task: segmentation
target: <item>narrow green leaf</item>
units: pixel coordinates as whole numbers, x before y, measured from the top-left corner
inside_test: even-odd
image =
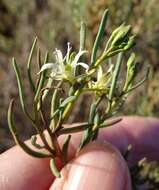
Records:
[[[99,97],[91,106],[89,116],[89,123],[87,124],[90,124],[90,128],[89,126],[84,132],[82,136],[82,139],[80,143],[79,149],[78,151],[80,150],[91,140],[92,136],[92,124],[94,123],[94,119],[96,114],[97,107],[102,99],[102,97]]]
[[[117,63],[116,63],[112,78],[112,80],[109,93],[108,95],[108,99],[109,99],[108,105],[106,109],[106,112],[108,115],[111,110],[112,99],[114,95],[117,83],[117,82],[119,75],[122,62],[123,54],[124,53],[119,53],[118,57],[117,58]]]
[[[40,73],[40,78],[38,86],[36,92],[34,99],[34,102],[38,103],[39,100],[38,100],[40,93],[41,89],[43,88],[46,77],[45,78],[46,71]],[[46,52],[44,62],[44,64],[48,62],[49,55],[48,52]]]
[[[94,120],[96,113],[97,106],[98,106],[102,99],[102,97],[99,97],[91,106],[89,116],[89,122],[91,125],[94,121]]]
[[[89,123],[93,123],[94,118],[96,111],[96,104],[94,102],[91,106],[89,116]]]
[[[35,49],[36,43],[37,45],[37,36],[34,40],[33,44],[32,45],[28,60],[27,66],[27,70],[29,81],[30,86],[31,90],[35,93],[35,88],[33,80],[31,74],[32,69],[31,66],[33,55],[33,53]]]
[[[55,118],[52,118],[54,114],[57,109],[58,109],[59,101],[59,91],[62,84],[62,81],[60,81],[57,86],[57,87],[54,91],[52,96],[51,103],[50,117],[51,119],[52,117],[51,125],[55,125]]]
[[[92,132],[90,128],[89,128],[83,132],[81,141],[77,151],[78,152],[88,143],[90,142],[91,138],[91,136]]]
[[[49,93],[50,89],[51,91],[52,85],[52,84],[54,80],[51,76],[48,80],[48,81],[44,89],[43,88],[42,101],[41,103],[44,102],[44,101],[47,97]],[[40,102],[38,105],[38,110],[40,107]],[[41,88],[41,90],[42,90],[42,89]]]
[[[98,113],[96,113],[94,119],[94,124],[92,129],[93,131],[97,129],[99,126],[99,124],[100,118]]]
[[[59,103],[59,99],[58,95],[59,95],[58,89],[54,89],[56,90],[53,92],[53,95],[51,101],[51,107],[50,114],[50,118],[52,118],[51,121],[50,125],[52,129],[56,127],[55,126],[57,118],[57,113],[55,116],[54,114],[56,113],[55,109],[56,111]],[[59,113],[59,112],[60,111],[56,112]]]
[[[128,88],[132,86],[131,85],[137,73],[137,64],[135,62],[135,57],[136,59],[135,53],[132,53],[129,58],[127,62],[127,72],[125,82],[123,89],[123,92],[126,92]]]
[[[71,135],[68,135],[65,140],[62,148],[63,160],[64,163],[67,163],[68,159],[67,161],[68,154],[68,151],[69,143],[71,139]]]
[[[55,89],[55,92],[54,90],[51,102],[51,107],[50,116],[52,117],[57,107],[57,99],[58,93],[58,89]]]
[[[99,128],[97,127],[92,131],[91,140],[93,141],[97,139],[98,138]]]
[[[58,135],[60,135],[72,133],[80,132],[85,130],[92,126],[92,124],[85,123],[82,123],[78,124],[72,127],[67,128],[63,128],[58,131]]]
[[[50,119],[51,122],[52,118],[53,120],[56,115],[57,117],[57,113],[58,115],[61,110],[59,109],[57,109],[52,115]]]
[[[83,22],[81,22],[80,36],[80,49],[81,51],[85,49],[86,33],[86,24]]]
[[[148,76],[150,71],[150,67],[148,67],[144,78],[139,82],[133,86],[129,89],[128,90],[125,94],[126,94],[132,91],[142,85],[148,78]]]
[[[30,140],[32,145],[39,149],[41,149],[45,147],[37,143],[37,137],[38,136],[34,135],[30,137],[32,138]]]
[[[38,48],[37,53],[37,62],[39,70],[39,72],[42,66],[41,57],[41,53],[40,48]],[[38,75],[36,81],[36,85],[35,87],[37,90],[38,84],[39,86],[40,78],[42,76]]]
[[[50,162],[50,168],[54,176],[59,178],[61,176],[59,171],[58,170],[54,159],[51,159]]]
[[[37,53],[37,61],[39,68],[40,70],[42,65],[41,60],[41,53],[40,48],[38,48]]]
[[[118,123],[118,122],[122,121],[122,118],[114,118],[116,119],[112,119],[105,121],[102,125],[101,123],[100,128],[104,128]]]
[[[117,62],[115,66],[115,69],[113,73],[112,81],[110,89],[108,99],[109,97],[110,102],[112,100],[114,93],[116,87],[119,74],[122,62],[123,54],[124,53],[119,53],[117,60]]]
[[[75,92],[75,87],[74,86],[70,86],[70,88],[68,94],[70,96],[72,96]]]
[[[44,101],[46,97],[47,97],[49,93],[49,89],[50,89],[54,80],[51,76],[48,80],[48,81],[45,88],[46,88],[44,92],[42,97],[42,101]]]
[[[102,17],[98,32],[95,40],[92,52],[91,60],[91,64],[93,65],[95,64],[97,51],[99,47],[100,42],[104,34],[105,30],[105,28],[108,16],[108,10],[107,8],[104,12],[103,16]]]
[[[16,75],[18,87],[19,94],[21,106],[23,111],[27,117],[31,120],[32,120],[32,119],[28,112],[26,108],[25,101],[23,86],[21,77],[19,69],[17,64],[15,58],[12,59],[12,64]]]
[[[20,139],[17,133],[15,125],[13,119],[13,110],[14,100],[11,100],[8,110],[8,123],[10,131],[17,145],[18,145],[28,154],[32,156],[41,158],[52,157],[50,156],[52,155],[48,154],[42,152],[38,152],[33,150],[27,145],[22,141]]]
[[[66,106],[68,104],[72,102],[76,99],[76,96],[71,96],[67,98],[61,103],[60,108],[62,108]]]
[[[71,139],[71,135],[68,135],[65,140],[62,148],[62,152],[63,154],[67,154],[68,146]]]
[[[93,141],[97,139],[98,135],[100,122],[100,118],[98,113],[97,112],[94,118],[94,124],[92,128],[91,140]]]

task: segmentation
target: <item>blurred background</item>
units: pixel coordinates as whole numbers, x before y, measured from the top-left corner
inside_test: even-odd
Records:
[[[2,152],[14,144],[13,140],[9,132],[8,128],[6,115],[10,99],[14,97],[16,100],[15,115],[16,121],[19,127],[18,129],[21,135],[21,138],[25,139],[34,132],[30,127],[18,106],[19,102],[18,97],[17,85],[13,69],[10,63],[13,56],[16,57],[22,71],[22,74],[25,86],[25,94],[27,98],[27,106],[31,105],[31,97],[26,78],[26,63],[29,51],[31,47],[34,37],[37,36],[39,45],[42,50],[42,54],[47,50],[53,52],[55,47],[62,49],[64,53],[68,40],[77,51],[79,47],[79,31],[81,19],[85,21],[88,27],[87,34],[87,40],[86,44],[87,50],[91,51],[93,40],[97,32],[101,16],[106,7],[110,9],[110,15],[106,31],[106,35],[109,35],[113,29],[120,25],[124,21],[133,26],[133,32],[137,34],[137,44],[134,49],[138,56],[138,61],[142,64],[150,64],[152,69],[149,79],[145,84],[129,96],[129,98],[125,107],[121,114],[133,115],[152,116],[159,117],[159,29],[159,16],[158,12],[159,8],[159,4],[158,0],[121,0],[119,1],[113,0],[34,0],[30,1],[26,0],[0,0],[0,152]],[[78,108],[85,106],[85,109],[81,111],[81,109],[74,110],[69,122],[79,121],[83,119],[87,116],[87,102],[89,102],[89,97],[86,95],[80,99]],[[87,99],[88,101],[83,101]]]

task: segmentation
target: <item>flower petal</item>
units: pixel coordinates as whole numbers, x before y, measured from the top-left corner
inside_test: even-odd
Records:
[[[66,58],[66,62],[69,63],[70,52],[72,48],[70,46],[70,42],[68,42],[67,45],[67,51]]]
[[[80,62],[75,65],[78,66],[79,65],[86,69],[87,72],[89,68],[89,67],[86,63]]]
[[[75,57],[71,64],[74,66],[76,66],[79,59],[84,53],[87,53],[87,51],[85,50],[81,51],[79,51]]]
[[[38,73],[38,74],[42,72],[47,69],[52,69],[54,65],[53,63],[47,63],[43,65]]]
[[[55,54],[57,62],[61,65],[63,65],[63,56],[61,50],[55,49]]]

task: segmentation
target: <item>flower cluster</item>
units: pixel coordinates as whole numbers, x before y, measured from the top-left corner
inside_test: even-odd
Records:
[[[56,49],[54,53],[56,61],[53,63],[47,63],[43,65],[40,71],[40,72],[44,72],[42,71],[49,69],[51,70],[51,77],[54,77],[55,80],[64,80],[68,81],[73,84],[76,80],[76,71],[78,66],[79,66],[83,67],[86,71],[87,72],[89,68],[89,67],[86,63],[82,62],[79,61],[82,55],[88,52],[84,50],[79,50],[79,52],[77,54],[74,52],[71,53],[71,49],[70,44],[69,42],[67,45],[67,52],[65,57],[63,57],[62,53],[60,50]]]

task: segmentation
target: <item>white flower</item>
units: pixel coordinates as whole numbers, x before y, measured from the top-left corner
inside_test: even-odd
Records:
[[[76,77],[76,69],[78,65],[82,66],[86,71],[90,68],[89,67],[86,63],[80,62],[79,61],[80,57],[85,53],[88,51],[82,50],[84,51],[78,50],[80,51],[76,54],[73,52],[72,54],[71,51],[70,43],[68,43],[68,45],[67,52],[65,57],[63,57],[62,53],[60,50],[56,49],[54,53],[55,55],[56,62],[54,63],[47,63],[43,65],[40,71],[41,72],[42,72],[47,69],[51,69],[51,77],[53,77],[57,80],[61,80],[63,79],[68,81],[72,83],[75,81]]]

